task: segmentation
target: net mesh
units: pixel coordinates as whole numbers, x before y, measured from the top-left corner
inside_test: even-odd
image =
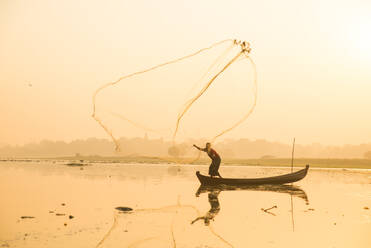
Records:
[[[185,158],[197,159],[199,152],[191,149],[192,147],[181,145],[190,140],[202,138],[211,142],[231,131],[247,119],[255,108],[257,96],[256,70],[255,65],[250,56],[250,48],[248,43],[234,40],[224,40],[190,54],[120,78],[116,81],[105,84],[96,90],[93,96],[93,117],[114,142],[118,153],[126,154],[119,141],[119,137],[142,137],[145,133],[152,137],[171,141],[168,148],[169,154],[177,158],[174,162],[185,161]]]

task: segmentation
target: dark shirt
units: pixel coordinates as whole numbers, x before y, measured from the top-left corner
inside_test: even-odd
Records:
[[[209,152],[208,152],[207,148],[203,148],[205,149],[202,149],[202,151],[206,152],[208,155],[212,160],[216,160],[216,159],[220,160],[220,156],[219,155],[215,150],[211,148]]]

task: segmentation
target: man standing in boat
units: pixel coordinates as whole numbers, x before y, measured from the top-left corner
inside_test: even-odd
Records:
[[[211,177],[218,176],[221,178],[222,178],[218,171],[221,161],[221,159],[219,155],[215,150],[211,148],[211,144],[209,142],[207,143],[205,148],[201,148],[196,145],[192,145],[196,148],[201,151],[202,151],[206,152],[211,159],[212,161],[209,168],[209,174]]]

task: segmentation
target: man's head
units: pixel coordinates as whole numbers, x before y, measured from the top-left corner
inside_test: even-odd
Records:
[[[211,148],[211,143],[207,142],[206,144],[206,148],[209,149]]]

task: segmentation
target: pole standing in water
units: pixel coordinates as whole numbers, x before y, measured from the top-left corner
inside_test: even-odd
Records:
[[[222,178],[218,171],[221,161],[221,159],[219,155],[215,150],[211,148],[211,144],[209,142],[207,143],[205,148],[201,148],[196,145],[192,145],[196,148],[201,151],[202,151],[206,152],[211,159],[212,161],[209,168],[209,174],[211,177],[218,176],[221,178]]]

